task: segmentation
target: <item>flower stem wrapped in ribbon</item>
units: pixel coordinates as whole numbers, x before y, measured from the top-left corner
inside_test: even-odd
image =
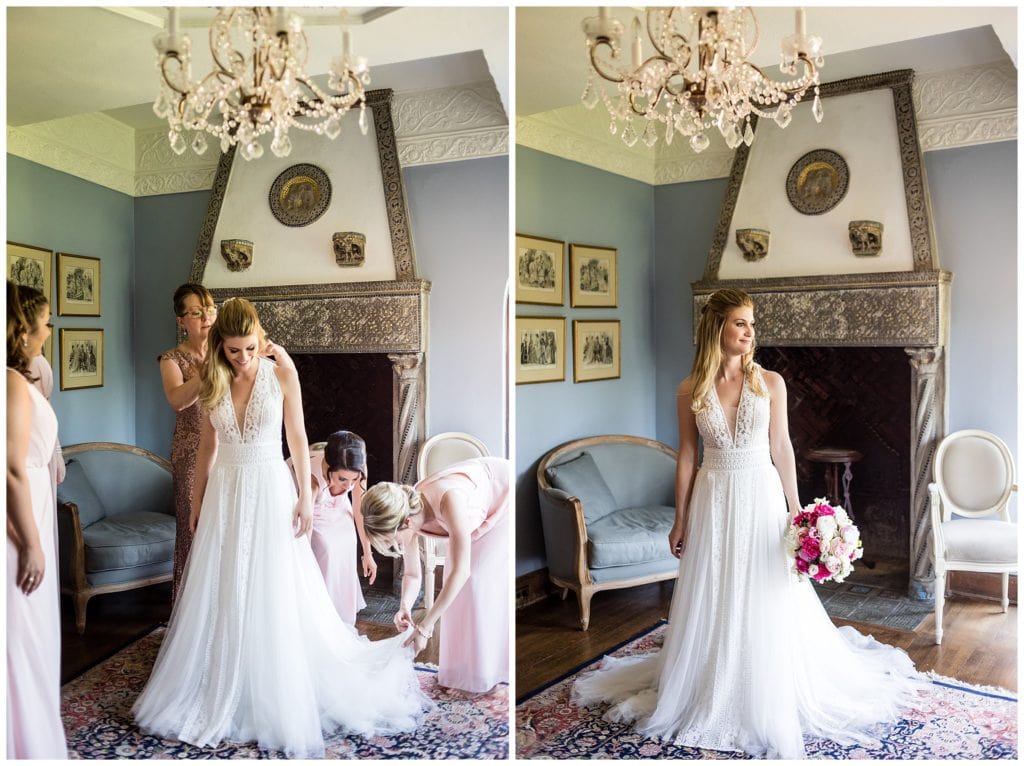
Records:
[[[824,498],[818,498],[793,516],[785,537],[795,573],[802,579],[810,578],[816,582],[832,581],[841,582],[852,572],[852,562],[862,557],[863,549],[859,531],[841,506],[833,506]]]

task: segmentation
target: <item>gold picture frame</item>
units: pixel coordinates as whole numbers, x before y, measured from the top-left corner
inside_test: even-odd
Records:
[[[515,240],[515,294],[517,303],[564,306],[565,242],[536,236],[517,233]]]
[[[617,307],[617,250],[613,248],[573,243],[570,247],[570,262],[571,276],[570,301],[572,307],[590,307],[613,308]]]
[[[60,328],[60,391],[67,390],[102,387],[104,376],[104,330],[97,328]]]
[[[621,378],[621,327],[620,320],[573,320],[574,362],[574,383]]]
[[[52,271],[53,251],[30,245],[7,241],[7,252],[6,271],[7,279],[17,284],[36,288],[42,291],[48,302],[52,302]]]
[[[515,341],[516,345],[516,385],[565,381],[565,366],[566,320],[561,317],[517,316]]]
[[[63,253],[57,253],[57,314],[63,316],[101,316],[101,263],[99,258]]]

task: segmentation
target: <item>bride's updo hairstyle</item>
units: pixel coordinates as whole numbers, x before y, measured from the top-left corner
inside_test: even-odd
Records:
[[[360,483],[365,484],[367,476],[367,458],[365,441],[355,433],[345,430],[340,430],[330,435],[324,449],[324,457],[326,461],[329,474],[339,470],[346,470],[360,473]]]
[[[396,558],[402,554],[393,544],[393,537],[409,516],[421,513],[423,506],[421,494],[411,486],[382,481],[370,488],[362,498],[361,510],[364,528],[373,548],[383,555]]]
[[[32,287],[20,285],[7,280],[7,366],[20,373],[32,383],[36,380],[30,372],[31,360],[25,351],[27,343],[22,336],[33,333],[44,310],[49,304],[43,293]]]
[[[241,298],[230,298],[222,304],[217,319],[209,331],[207,363],[202,367],[199,399],[202,406],[206,411],[211,410],[229,390],[233,374],[231,366],[224,353],[225,339],[257,335],[257,350],[262,350],[266,344],[266,336],[254,307],[248,300]]]
[[[722,333],[730,314],[737,308],[754,306],[751,296],[741,289],[725,288],[713,293],[703,307],[697,329],[697,346],[691,374],[693,388],[691,410],[696,414],[708,406],[707,396],[722,362]],[[742,356],[741,363],[748,387],[759,396],[768,395],[755,371],[757,366],[753,359],[756,342],[756,335],[749,351]]]

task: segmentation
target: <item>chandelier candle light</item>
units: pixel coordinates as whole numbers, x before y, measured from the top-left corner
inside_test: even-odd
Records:
[[[170,8],[167,29],[156,36],[157,68],[160,78],[160,92],[153,106],[156,116],[168,119],[170,147],[179,155],[186,151],[186,132],[194,132],[190,147],[199,156],[207,150],[206,132],[219,140],[222,153],[237,143],[245,160],[260,158],[264,150],[258,138],[273,132],[270,148],[277,157],[289,156],[292,146],[288,133],[291,126],[333,139],[341,132],[340,120],[353,106],[360,105],[359,125],[364,135],[368,130],[364,88],[370,81],[366,59],[352,55],[350,31],[342,31],[342,55],[331,62],[327,91],[316,85],[304,69],[308,55],[308,40],[302,29],[302,18],[283,7],[267,8],[224,7],[218,10],[209,31],[209,44],[214,64],[213,70],[197,82],[191,75],[191,39],[180,32],[179,9]]]
[[[646,35],[654,53],[645,59],[641,20],[632,18],[630,54],[627,60],[623,45],[624,25],[610,16],[609,8],[601,7],[597,16],[582,21],[591,67],[582,101],[588,109],[603,101],[611,117],[609,129],[631,147],[640,139],[650,148],[657,142],[656,123],[665,124],[664,141],[670,145],[676,132],[689,138],[690,148],[699,153],[710,144],[706,129],[717,126],[730,150],[753,141],[752,115],[771,119],[784,129],[790,122],[792,108],[814,87],[813,115],[819,123],[823,115],[819,92],[819,69],[824,66],[819,36],[807,35],[805,9],[797,8],[795,32],[783,39],[780,72],[794,77],[786,81],[772,81],[749,59],[757,45],[759,31],[755,14],[750,7],[711,8],[658,7],[645,9]],[[617,85],[618,97],[612,95],[595,80],[595,76]],[[634,117],[643,118],[643,124],[634,128]]]

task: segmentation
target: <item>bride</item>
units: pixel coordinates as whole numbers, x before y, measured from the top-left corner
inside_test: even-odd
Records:
[[[295,370],[278,367],[259,354],[267,342],[252,303],[242,299],[228,299],[209,334],[209,361],[203,370],[200,397],[203,413],[190,523],[196,533],[179,594],[149,682],[132,709],[139,725],[146,732],[207,747],[223,741],[256,742],[264,749],[282,750],[291,758],[321,757],[324,753],[323,730],[370,736],[414,729],[430,704],[418,687],[410,649],[401,647],[406,635],[372,643],[341,620],[331,602],[307,536],[311,526],[312,504],[310,482],[300,482],[299,498],[281,450],[282,421],[298,475],[310,474],[299,383]]]
[[[604,717],[616,722],[633,721],[641,733],[686,746],[747,753],[757,757],[803,759],[805,737],[822,737],[842,743],[862,742],[875,724],[893,721],[924,684],[906,654],[847,627],[834,628],[808,581],[795,579],[783,539],[790,514],[799,510],[794,454],[788,432],[786,389],[782,377],[755,364],[753,300],[741,290],[723,289],[713,294],[701,313],[693,371],[677,392],[680,443],[677,472],[677,517],[667,542],[681,563],[664,644],[659,653],[620,659],[606,657],[601,668],[580,678],[573,687],[573,700],[580,705],[612,703]],[[698,433],[703,442],[703,461],[698,468]]]

